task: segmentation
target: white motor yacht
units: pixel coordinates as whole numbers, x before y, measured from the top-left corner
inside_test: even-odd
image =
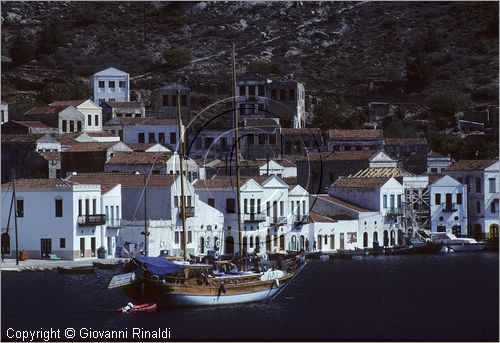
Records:
[[[436,233],[431,233],[431,241],[437,243],[441,243],[450,250],[457,252],[458,251],[482,251],[485,247],[485,243],[481,242],[477,242],[474,238],[457,237],[451,233],[441,232]]]

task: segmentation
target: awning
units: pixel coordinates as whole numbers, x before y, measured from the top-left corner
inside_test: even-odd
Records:
[[[138,265],[144,269],[146,269],[149,273],[158,275],[162,275],[170,273],[174,273],[181,270],[186,266],[177,264],[162,257],[153,257],[139,256],[134,259]]]

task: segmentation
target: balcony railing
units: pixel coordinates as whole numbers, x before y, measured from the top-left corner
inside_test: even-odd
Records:
[[[91,215],[84,215],[78,216],[77,222],[79,226],[90,226],[105,225],[106,223],[106,215],[104,214],[95,214]]]
[[[194,207],[191,206],[187,207],[186,205],[185,210],[185,216],[186,218],[191,217],[193,217],[195,213],[195,211]],[[179,207],[179,215],[182,219],[182,207]]]
[[[255,213],[253,214],[244,214],[244,222],[262,222],[266,221],[266,215],[262,213]]]
[[[458,210],[455,204],[445,204],[443,207],[442,211],[445,212],[451,212],[449,213],[456,212]]]
[[[386,215],[392,217],[402,216],[403,214],[403,208],[401,207],[391,207],[386,209]]]
[[[310,222],[310,216],[308,215],[294,215],[294,223],[297,224],[305,224]]]
[[[109,228],[117,228],[121,227],[121,220],[119,219],[108,219],[106,222],[106,226]]]
[[[271,224],[272,226],[276,226],[285,225],[287,224],[287,218],[285,217],[272,217]]]

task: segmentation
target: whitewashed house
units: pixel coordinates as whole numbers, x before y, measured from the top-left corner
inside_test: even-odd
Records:
[[[452,233],[458,237],[467,234],[467,191],[466,186],[449,176],[445,175],[430,183],[430,198],[431,202],[430,207],[431,232],[445,232]]]
[[[118,69],[111,67],[93,74],[90,79],[90,84],[92,89],[94,102],[100,105],[106,102],[130,102],[130,87],[129,74]]]
[[[451,156],[444,156],[436,152],[431,150],[427,155],[427,173],[441,173],[442,171],[450,166],[452,162]]]
[[[485,239],[498,237],[499,219],[499,160],[462,160],[455,163],[443,171],[443,173],[452,177],[461,183],[467,185],[468,207],[467,211],[468,223],[468,235],[478,239]]]
[[[259,171],[260,175],[275,175],[281,178],[297,177],[297,169],[296,165],[292,162],[284,159],[274,159],[262,162],[259,167]]]
[[[102,113],[102,108],[95,103],[91,100],[87,99],[79,100],[56,101],[48,105],[54,107],[66,107],[71,106],[75,107],[78,111],[84,115],[84,121],[83,130],[79,130],[77,131],[93,132],[98,131],[96,132],[102,131],[103,118]]]
[[[36,259],[48,259],[53,254],[63,259],[76,260],[87,258],[98,258],[97,249],[102,246],[110,248],[113,253],[113,244],[117,230],[106,230],[106,216],[103,212],[104,204],[115,202],[112,199],[120,196],[107,189],[103,192],[99,183],[81,184],[59,179],[22,179],[16,181],[16,194],[17,218],[19,238],[19,249],[27,251],[30,257]],[[7,224],[12,195],[12,184],[3,184],[2,189],[3,196],[2,207],[2,232],[6,232],[6,228],[9,227],[10,243],[10,256],[15,256],[15,237],[13,233],[13,212],[10,225]]]
[[[170,255],[182,255],[182,219],[180,215],[181,202],[180,204],[181,184],[179,175],[147,175],[104,173],[78,174],[70,176],[70,181],[81,183],[99,183],[103,185],[112,184],[117,182],[121,184],[121,214],[118,225],[120,229],[119,234],[117,256],[123,256],[137,255],[146,250],[149,256]],[[185,177],[184,180],[185,199],[186,211],[187,249],[189,254],[203,255],[221,245],[224,220],[221,212],[201,201],[194,191],[193,187]]]
[[[0,103],[0,107],[1,119],[0,123],[3,124],[9,121],[9,114],[8,103],[4,101],[1,101]]]

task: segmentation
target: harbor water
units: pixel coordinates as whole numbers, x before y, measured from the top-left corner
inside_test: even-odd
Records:
[[[162,308],[152,313],[126,314],[118,313],[114,310],[130,301],[120,288],[111,290],[105,288],[115,271],[97,270],[95,275],[59,275],[55,272],[2,273],[2,341],[12,341],[7,336],[7,330],[45,330],[74,328],[78,334],[71,340],[61,336],[62,341],[91,341],[78,336],[81,329],[99,333],[116,330],[128,332],[127,340],[138,340],[132,337],[133,328],[154,331],[169,329],[170,340],[324,340],[441,341],[499,341],[499,253],[479,253],[452,253],[445,255],[377,256],[362,256],[349,260],[311,261],[284,291],[274,301],[219,307],[193,308]]]

